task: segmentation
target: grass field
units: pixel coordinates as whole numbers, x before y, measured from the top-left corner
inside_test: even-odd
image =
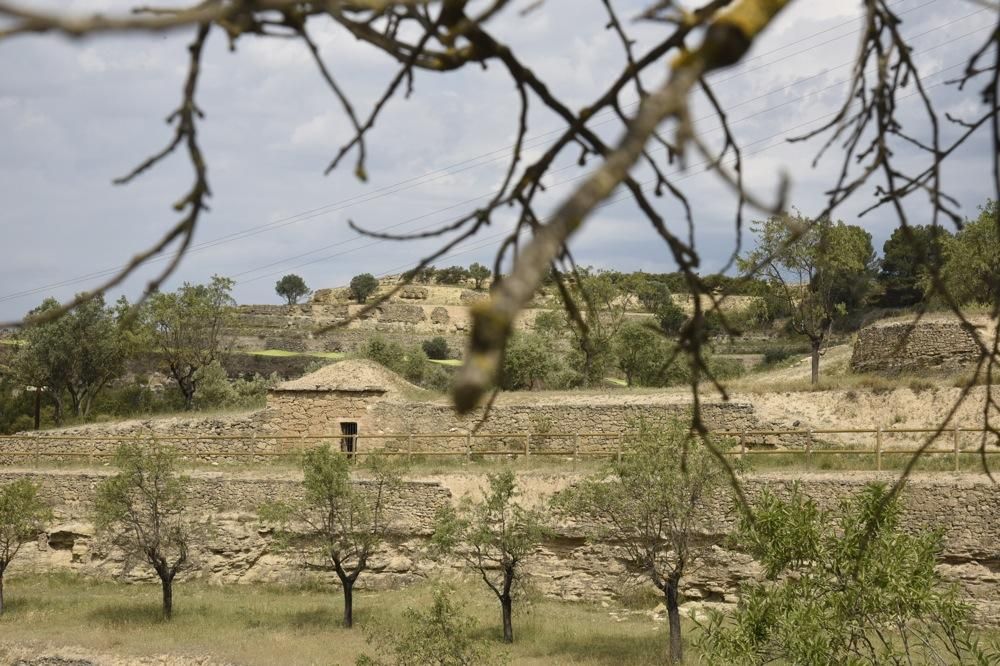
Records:
[[[274,349],[252,351],[244,352],[248,354],[258,356],[284,357],[305,356],[335,360],[343,359],[346,355],[342,352],[298,352]]]
[[[337,589],[179,583],[174,588],[174,620],[165,623],[159,615],[159,585],[100,582],[71,576],[19,577],[12,572],[7,581],[7,611],[0,618],[0,639],[37,642],[59,646],[77,646],[98,652],[129,656],[164,654],[202,656],[244,664],[353,664],[360,653],[375,654],[365,640],[365,632],[392,632],[401,625],[406,607],[427,608],[431,604],[432,584],[422,584],[395,591],[359,591],[355,593],[355,629],[341,629],[341,598]],[[559,602],[530,596],[514,608],[515,643],[509,650],[512,663],[533,665],[588,664],[662,664],[666,641],[666,622],[655,621],[646,609],[625,610],[622,606]],[[508,650],[500,641],[499,606],[485,587],[470,582],[460,582],[455,595],[465,605],[464,611],[478,620],[477,633],[500,650]],[[655,599],[645,599],[647,608]]]

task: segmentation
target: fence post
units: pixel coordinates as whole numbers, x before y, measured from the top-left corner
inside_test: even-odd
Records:
[[[527,432],[525,435],[524,450],[524,454],[526,461],[530,454],[530,441],[531,433]]]
[[[467,461],[471,461],[472,453],[472,437],[471,432],[467,432],[465,436],[466,440],[466,453]]]
[[[622,459],[622,453],[624,433],[619,431],[617,441],[617,450],[616,454],[617,462],[620,463]]]
[[[876,470],[881,472],[882,468],[882,429],[880,425],[876,429],[875,455],[876,461]]]
[[[745,433],[741,431],[739,435],[739,444],[740,454],[739,454],[741,461],[744,457],[746,450]]]
[[[811,427],[808,431],[808,437],[806,445],[806,457],[811,469],[812,461],[812,453],[814,433]]]
[[[956,473],[960,472],[960,463],[959,428],[957,423],[955,423],[953,431],[953,441],[954,457],[955,471]]]
[[[573,454],[575,460],[579,455],[579,451],[580,437],[578,432],[574,434],[574,447]]]
[[[407,461],[410,462],[412,458],[414,445],[413,444],[413,440],[414,440],[412,431],[407,436]]]

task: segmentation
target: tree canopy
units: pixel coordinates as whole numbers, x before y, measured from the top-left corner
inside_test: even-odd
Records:
[[[280,296],[285,299],[288,305],[294,305],[303,297],[308,295],[310,291],[305,282],[301,277],[296,274],[287,274],[277,281],[275,288],[276,293]]]

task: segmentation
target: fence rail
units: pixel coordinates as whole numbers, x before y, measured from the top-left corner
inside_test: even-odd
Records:
[[[339,433],[311,435],[267,433],[220,435],[160,435],[153,433],[133,433],[125,435],[71,435],[43,434],[0,437],[0,466],[21,460],[103,460],[115,456],[111,450],[46,450],[39,448],[24,449],[32,443],[86,442],[111,444],[154,439],[165,442],[224,442],[249,446],[250,451],[231,446],[224,449],[183,451],[182,460],[240,460],[263,461],[300,456],[300,448],[289,444],[324,441],[351,442],[344,454],[361,457],[377,453],[390,456],[467,457],[479,456],[605,458],[614,457],[621,460],[630,430],[609,432],[501,432],[365,433],[350,435]],[[740,458],[781,454],[801,455],[808,461],[815,455],[872,456],[877,470],[882,470],[884,455],[912,455],[920,449],[914,447],[886,446],[886,438],[902,435],[937,435],[947,446],[935,443],[923,452],[930,456],[953,455],[955,472],[961,470],[961,457],[975,455],[1000,455],[1000,448],[962,447],[960,435],[972,433],[990,438],[997,444],[997,435],[981,427],[953,426],[948,428],[882,428],[721,430],[711,431],[709,436],[730,440],[732,446],[725,451],[726,455]],[[873,436],[873,446],[837,445],[823,438],[832,435]],[[426,440],[460,440],[459,446],[447,448],[425,448],[416,442]],[[767,437],[796,438],[796,446],[771,448],[766,442]],[[393,441],[397,446],[372,448],[362,446],[364,441]],[[517,443],[513,446],[478,448],[491,440]],[[548,445],[550,440],[568,440],[572,445],[559,448]],[[599,446],[580,446],[596,438],[602,442]],[[283,450],[264,450],[272,443]]]

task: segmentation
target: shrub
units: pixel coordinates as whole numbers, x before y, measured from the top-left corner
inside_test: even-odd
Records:
[[[422,341],[422,349],[429,359],[440,360],[449,358],[450,354],[449,346],[447,340],[440,335],[429,340]]]
[[[372,295],[379,287],[379,283],[377,279],[369,273],[363,273],[352,278],[349,287],[350,295],[360,304],[365,303],[368,297]]]

